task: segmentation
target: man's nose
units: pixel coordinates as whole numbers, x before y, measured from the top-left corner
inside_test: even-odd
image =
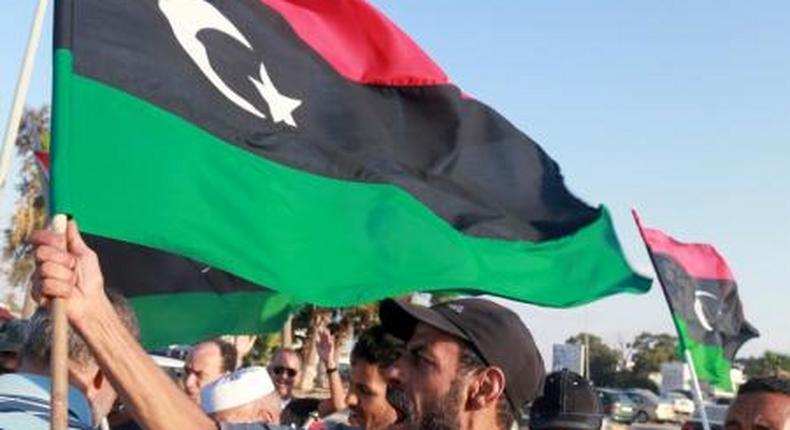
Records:
[[[384,373],[384,377],[388,385],[392,385],[396,386],[401,384],[403,381],[403,364],[402,362],[403,358],[400,358],[386,368]]]
[[[346,397],[345,401],[346,403],[349,407],[353,407],[357,405],[358,401],[357,397],[354,393],[349,392]]]
[[[193,388],[197,386],[197,379],[195,374],[190,372],[186,374],[184,379],[184,383],[186,387],[191,387]]]

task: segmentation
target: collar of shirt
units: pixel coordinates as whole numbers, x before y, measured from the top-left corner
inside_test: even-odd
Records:
[[[25,373],[12,373],[0,376],[0,392],[4,396],[15,396],[13,395],[33,397],[48,402],[50,401],[51,379],[47,376]],[[91,426],[93,419],[92,412],[89,404],[83,393],[74,387],[70,385],[68,389],[68,402],[69,412],[82,423]]]

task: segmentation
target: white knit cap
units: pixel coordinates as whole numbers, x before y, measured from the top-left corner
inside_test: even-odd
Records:
[[[249,367],[240,369],[234,372],[226,374],[202,389],[201,394],[201,407],[207,413],[214,413],[244,405],[274,392],[274,387],[267,369],[262,367]]]

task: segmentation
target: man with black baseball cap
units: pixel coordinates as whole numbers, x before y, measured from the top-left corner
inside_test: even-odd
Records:
[[[543,396],[534,401],[530,410],[530,416],[529,425],[531,430],[564,430],[568,429],[581,430],[599,430],[602,424],[603,416],[602,407],[593,387],[589,381],[578,374],[567,369],[563,369],[547,375]]]
[[[390,300],[381,302],[379,314],[382,323],[387,330],[407,342],[405,355],[389,368],[386,374],[388,385],[387,398],[398,412],[398,420],[390,430],[508,430],[520,415],[523,406],[541,395],[545,373],[543,361],[530,332],[515,313],[505,307],[484,299],[467,298],[440,303],[429,308]]]

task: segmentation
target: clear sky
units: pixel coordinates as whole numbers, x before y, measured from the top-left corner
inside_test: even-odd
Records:
[[[569,188],[591,204],[603,203],[610,208],[622,243],[635,267],[648,273],[650,265],[628,211],[633,206],[640,210],[646,224],[658,227],[682,240],[714,243],[727,259],[738,281],[747,317],[763,334],[746,345],[740,355],[760,354],[767,349],[790,353],[790,139],[790,3],[785,1],[671,0],[645,2],[600,0],[593,2],[557,0],[539,2],[492,0],[484,2],[460,2],[456,0],[379,0],[374,2],[423,46],[463,90],[493,107],[542,145],[562,167]],[[601,335],[612,344],[630,341],[638,331],[672,331],[671,323],[660,292],[657,288],[643,296],[621,295],[573,310],[550,310],[513,303],[532,330],[548,360],[552,345],[584,329]],[[0,118],[4,124],[35,1],[17,0],[0,3]],[[28,102],[37,106],[48,101],[51,31],[46,30]],[[4,191],[1,203],[5,214],[10,201]]]

